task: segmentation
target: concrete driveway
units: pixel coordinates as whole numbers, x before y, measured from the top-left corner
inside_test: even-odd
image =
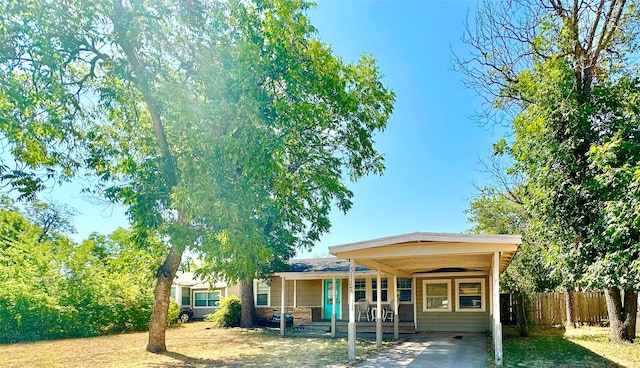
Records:
[[[356,366],[361,368],[370,367],[414,367],[463,368],[486,368],[487,354],[486,337],[484,333],[427,332],[411,336],[404,341],[381,352]]]

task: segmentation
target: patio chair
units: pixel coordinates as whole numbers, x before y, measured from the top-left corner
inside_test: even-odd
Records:
[[[363,299],[359,299],[356,303],[356,308],[358,315],[357,319],[359,322],[363,313],[367,316],[367,321],[370,321],[370,307],[369,303],[367,299],[361,298]]]
[[[382,320],[386,322],[387,317],[390,317],[390,321],[393,322],[393,320],[395,312],[395,300],[391,300],[388,305],[386,305],[383,309],[383,313]]]

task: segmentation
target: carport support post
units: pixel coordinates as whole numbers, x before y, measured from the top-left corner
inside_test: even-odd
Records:
[[[331,335],[332,337],[336,337],[336,277],[334,276],[332,280],[332,296],[331,294],[332,301],[332,305],[331,324]]]
[[[382,308],[381,299],[381,272],[378,268],[377,273],[377,277],[376,294],[377,298],[376,307],[376,344],[377,348],[381,348],[382,344],[382,313],[381,306]]]
[[[499,271],[499,264],[501,255],[500,252],[494,252],[492,268],[492,279],[493,283],[492,288],[492,299],[493,321],[493,339],[495,355],[495,362],[496,366],[502,366],[503,361],[502,340],[502,328],[500,320],[500,304]]]
[[[348,337],[348,356],[349,360],[356,360],[356,333],[355,310],[355,260],[350,258],[349,273],[349,285],[348,289],[349,309]]]
[[[281,303],[280,324],[280,329],[281,329],[280,333],[281,337],[285,337],[286,331],[286,326],[285,305],[285,291],[286,281],[284,277],[285,276],[281,276]]]
[[[394,340],[398,340],[399,338],[399,318],[398,314],[399,300],[399,296],[397,286],[397,276],[393,276],[393,282],[394,286],[393,288],[395,297],[393,298],[394,304],[392,307],[394,313],[393,317],[394,325]]]

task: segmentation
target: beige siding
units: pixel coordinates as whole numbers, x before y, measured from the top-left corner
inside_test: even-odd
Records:
[[[297,305],[300,307],[320,307],[322,304],[322,297],[323,287],[322,280],[297,280]],[[291,287],[293,291],[293,286],[291,286]]]
[[[323,289],[322,280],[298,280],[296,289],[297,293],[297,306],[302,307],[320,307],[322,304],[322,295]],[[281,307],[281,277],[274,277],[271,279],[270,300],[270,307]],[[294,280],[286,280],[285,297],[285,306],[293,306],[294,290]]]
[[[489,282],[487,277],[482,277],[485,281],[485,312],[455,312],[456,302],[455,279],[460,280],[479,277],[442,278],[437,276],[432,278],[417,278],[415,288],[416,288],[417,326],[417,330],[432,331],[447,331],[470,332],[480,332],[490,329],[490,324],[489,305],[490,301],[489,288]],[[428,280],[430,279],[447,279],[451,281],[451,294],[452,312],[423,312],[423,280]]]
[[[236,285],[231,285],[227,287],[227,293],[225,296],[233,295],[240,296],[239,284],[234,284]]]
[[[277,307],[281,306],[281,278],[279,277],[273,277],[271,278],[270,287],[270,307]],[[256,308],[260,308],[262,307],[258,307]]]

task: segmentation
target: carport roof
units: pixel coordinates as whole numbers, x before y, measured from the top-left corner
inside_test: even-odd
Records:
[[[499,255],[500,271],[504,271],[515,254],[521,242],[521,235],[458,234],[416,232],[412,233],[329,247],[329,252],[341,259],[354,259],[357,265],[363,266],[374,270],[379,269],[388,274],[407,277],[417,273],[425,273],[437,270],[450,268],[471,269],[489,273],[494,255],[497,251]]]

